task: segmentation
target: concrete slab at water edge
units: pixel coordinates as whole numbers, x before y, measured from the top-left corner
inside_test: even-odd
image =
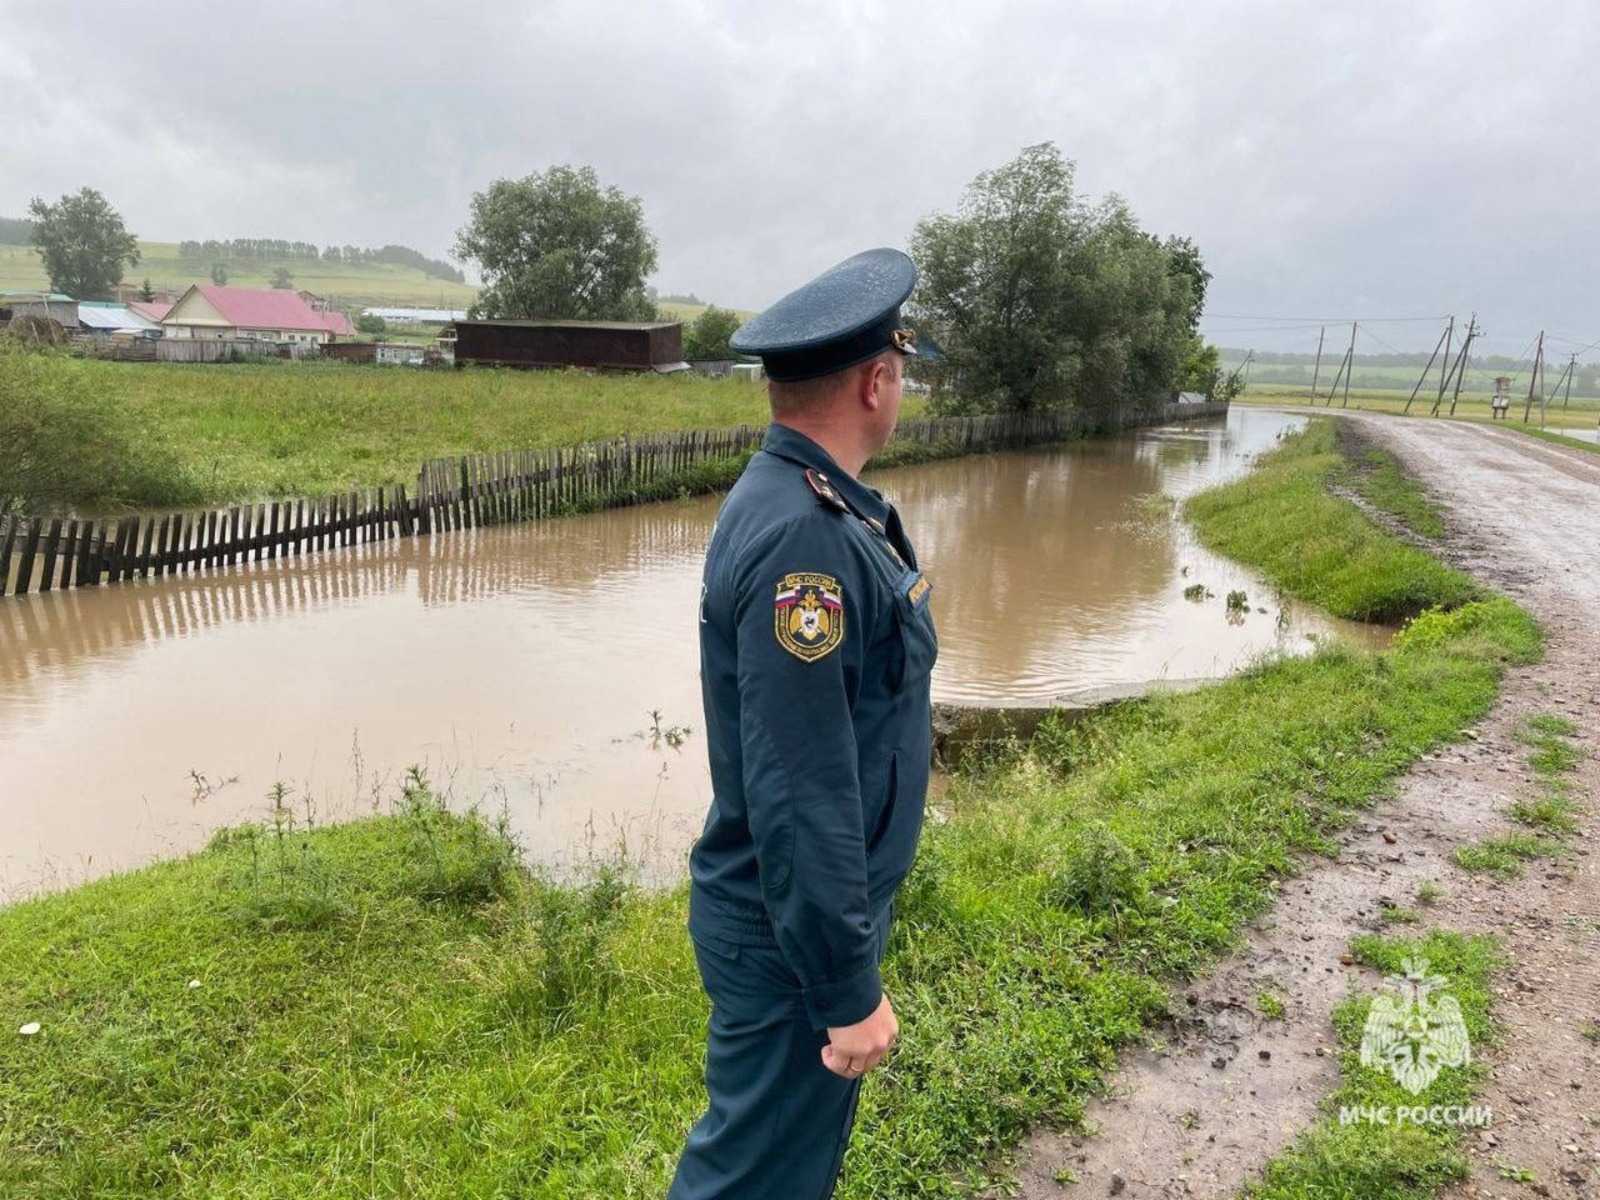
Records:
[[[1055,717],[1066,728],[1125,703],[1157,694],[1193,691],[1217,680],[1208,678],[1166,679],[1088,687],[1065,695],[1049,705],[989,706],[939,702],[933,704],[934,765],[947,770],[957,768],[972,754],[1013,742],[1028,742],[1047,718]]]

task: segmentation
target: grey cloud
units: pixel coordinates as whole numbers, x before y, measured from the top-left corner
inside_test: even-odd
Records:
[[[918,216],[954,205],[969,178],[1032,142],[1053,138],[1077,163],[1085,192],[1124,194],[1150,229],[1194,235],[1215,274],[1214,314],[1417,316],[1478,308],[1496,338],[1522,339],[1543,323],[1600,338],[1600,304],[1590,297],[1592,212],[1600,171],[1594,160],[1596,15],[1588,4],[1080,3],[762,5],[664,0],[655,4],[279,4],[262,8],[0,3],[0,213],[88,183],[105,190],[140,234],[160,238],[266,235],[447,250],[474,189],[557,162],[591,162],[605,179],[642,196],[662,248],[659,284],[755,308],[833,261],[869,244],[903,244]],[[1270,344],[1303,336],[1226,333],[1250,325],[1217,317],[1207,327],[1220,340]],[[1376,326],[1390,342],[1432,344],[1424,326]]]

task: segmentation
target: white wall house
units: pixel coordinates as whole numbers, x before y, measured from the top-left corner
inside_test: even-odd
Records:
[[[167,337],[229,340],[256,339],[278,343],[323,344],[354,332],[344,313],[314,311],[296,292],[282,289],[250,289],[208,285],[192,285],[172,306],[160,323]]]

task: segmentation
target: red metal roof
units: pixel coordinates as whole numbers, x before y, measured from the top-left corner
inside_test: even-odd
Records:
[[[343,313],[314,311],[295,291],[284,289],[254,289],[198,284],[194,287],[230,324],[241,328],[322,331],[347,335],[353,331],[348,319]]]
[[[158,323],[165,317],[172,306],[170,303],[156,301],[151,302],[133,301],[126,306],[138,314]]]

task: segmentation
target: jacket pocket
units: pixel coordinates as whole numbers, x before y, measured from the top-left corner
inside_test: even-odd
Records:
[[[899,753],[891,754],[882,802],[872,829],[869,832],[865,847],[870,855],[882,841],[891,827],[897,806],[898,780],[899,773],[898,766]]]
[[[925,598],[921,604],[913,604],[903,591],[896,597],[895,614],[900,651],[900,669],[896,682],[896,691],[925,680],[931,673],[937,659],[938,643],[931,615]]]

